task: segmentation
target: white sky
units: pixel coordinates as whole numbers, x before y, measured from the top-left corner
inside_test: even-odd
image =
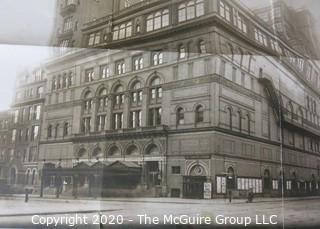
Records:
[[[49,56],[49,48],[41,45],[47,45],[52,32],[54,17],[56,0],[0,0],[0,7],[1,11],[0,16],[0,74],[0,110],[8,109],[12,99],[12,94],[16,75],[27,67],[38,63]],[[320,0],[285,0],[287,4],[296,8],[306,7],[311,11],[318,22],[320,21]],[[250,8],[254,8],[263,5],[270,4],[271,0],[238,0],[243,2]],[[2,44],[13,44],[15,45],[1,45]],[[24,44],[18,47],[16,44]],[[105,2],[110,0],[101,0]]]

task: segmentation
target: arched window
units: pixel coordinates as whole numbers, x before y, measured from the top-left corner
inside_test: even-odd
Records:
[[[202,54],[206,54],[207,53],[206,46],[205,42],[202,40],[201,40],[198,45],[199,45],[199,53]]]
[[[176,123],[177,127],[179,125],[183,125],[185,121],[184,118],[185,118],[184,116],[184,112],[183,108],[179,107],[176,112]]]
[[[115,89],[114,91],[113,98],[113,124],[112,122],[114,130],[115,129],[122,129],[123,127],[123,107],[125,100],[124,89],[122,85],[118,85]]]
[[[291,119],[293,119],[293,115],[294,115],[293,111],[293,107],[291,103],[292,102],[288,102],[286,108],[288,113],[288,117]]]
[[[59,124],[56,124],[55,129],[55,137],[56,139],[59,135]]]
[[[179,22],[183,22],[187,20],[190,20],[196,17],[199,17],[204,15],[204,1],[202,0],[190,0],[192,1],[188,1],[187,4],[183,3],[179,5],[178,10],[178,20]]]
[[[251,125],[250,114],[247,114],[247,123],[248,121],[247,125],[248,129],[248,133],[250,136],[251,129]]]
[[[180,45],[178,48],[178,55],[179,59],[183,59],[186,58],[187,54],[186,56],[186,49],[184,45]]]
[[[136,81],[133,85],[132,83],[131,92],[131,104],[141,103],[142,101],[142,88],[141,83],[140,81]]]
[[[86,149],[82,148],[78,151],[77,159],[84,158],[85,157],[87,152],[86,153]]]
[[[98,96],[98,103],[99,101],[98,108],[98,112],[101,112],[105,110],[107,106],[108,101],[107,96],[107,90],[104,88],[103,88],[99,91]]]
[[[235,62],[241,66],[242,64],[242,62],[243,52],[241,48],[238,48],[237,51],[239,51],[235,54],[234,58]]]
[[[151,80],[149,87],[149,100],[148,119],[148,125],[151,126],[156,126],[161,125],[161,119],[162,109],[161,105],[162,97],[162,90],[161,81],[159,77],[157,76]]]
[[[169,25],[169,11],[170,10],[166,9],[162,11],[158,11],[154,13],[147,16],[147,32],[159,29],[165,27]]]
[[[83,106],[84,112],[91,112],[92,106],[93,104],[92,95],[93,94],[89,91],[85,93],[84,98],[84,102]]]
[[[196,123],[202,123],[204,120],[204,109],[202,105],[198,105],[200,106],[197,106],[196,111]]]
[[[50,138],[52,137],[52,126],[51,123],[48,127],[47,132],[47,137]]]
[[[64,122],[63,132],[63,136],[68,136],[69,134],[69,124],[67,121],[65,124]]]
[[[96,147],[98,148],[95,148],[92,154],[92,157],[97,159],[102,157],[103,155],[102,156],[102,151],[100,147]]]
[[[242,116],[241,111],[238,111],[238,120],[239,130],[241,133],[242,129]]]

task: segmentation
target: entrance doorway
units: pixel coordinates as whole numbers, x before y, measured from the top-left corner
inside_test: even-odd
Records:
[[[204,183],[206,180],[206,176],[184,176],[183,179],[183,196],[184,198],[199,199],[203,199],[204,197]]]

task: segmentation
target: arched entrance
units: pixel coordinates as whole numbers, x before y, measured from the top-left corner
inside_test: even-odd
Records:
[[[183,197],[186,198],[203,199],[204,197],[204,183],[207,179],[207,171],[206,171],[204,166],[200,164],[196,164],[192,166],[191,167],[188,172],[188,175],[183,177]]]

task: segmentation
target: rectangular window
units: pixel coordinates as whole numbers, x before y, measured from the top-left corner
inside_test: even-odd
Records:
[[[288,180],[290,181],[286,181],[286,190],[291,190],[292,188],[292,181]]]
[[[142,56],[143,55],[141,55],[133,57],[132,66],[133,64],[133,69],[134,71],[138,70],[143,69],[144,65],[144,60]]]
[[[123,127],[123,113],[118,113],[114,114],[114,129],[122,129]]]
[[[94,69],[93,68],[85,70],[85,82],[90,82],[94,81],[94,74],[95,76]]]
[[[228,21],[230,21],[230,8],[227,4],[220,0],[220,5],[219,10],[220,8],[219,12],[221,17],[222,17]]]
[[[268,46],[267,42],[267,38],[265,34],[260,30],[256,28],[255,29],[255,40],[259,43],[265,46]]]
[[[93,46],[99,44],[100,42],[101,35],[100,34],[102,33],[98,32],[94,32],[96,33],[92,33],[89,35],[88,46]]]
[[[238,27],[237,28],[241,30],[242,32],[247,33],[247,25],[245,21],[243,16],[241,15],[240,14],[236,9],[233,9],[233,24]]]
[[[107,78],[111,77],[110,76],[110,69],[108,65],[102,65],[104,66],[100,66],[100,76],[102,79]]]
[[[181,173],[181,169],[180,166],[172,166],[172,174],[180,174]]]

